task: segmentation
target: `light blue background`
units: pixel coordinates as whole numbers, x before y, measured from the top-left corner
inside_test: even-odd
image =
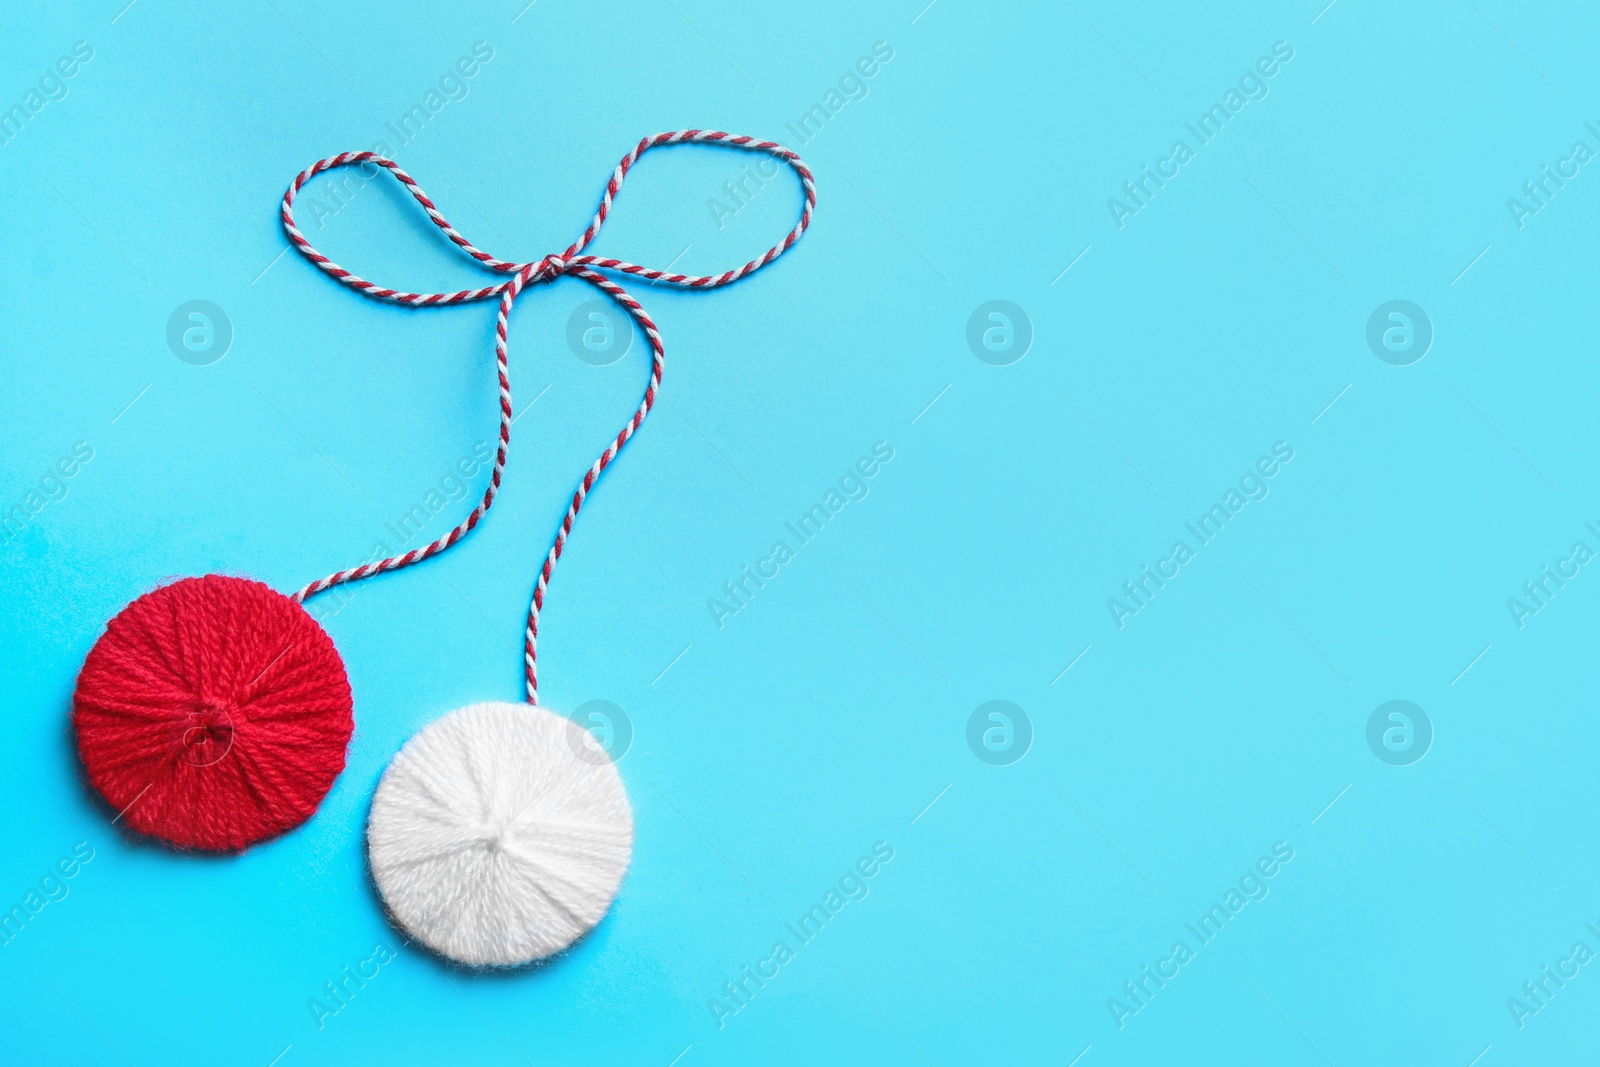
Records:
[[[0,903],[9,908],[80,841],[95,857],[0,953],[4,1058],[32,1064],[596,1063],[1483,1064],[1575,1062],[1595,1045],[1600,968],[1587,967],[1519,1030],[1505,1002],[1600,922],[1593,641],[1600,583],[1586,568],[1519,631],[1505,603],[1599,521],[1592,282],[1600,179],[1589,165],[1519,230],[1505,203],[1600,120],[1591,9],[1490,0],[1203,5],[977,4],[478,3],[461,12],[256,0],[227,7],[114,1],[8,9],[0,46],[0,103],[9,108],[79,39],[95,57],[0,153],[0,504],[11,508],[77,440],[95,456],[0,554],[3,577]],[[546,704],[615,700],[637,732],[620,764],[638,819],[635,860],[613,911],[592,937],[548,967],[510,975],[467,975],[403,945],[368,889],[362,827],[376,779],[406,736],[452,707],[521,694],[517,634],[537,567],[577,478],[639,399],[646,348],[599,369],[567,350],[566,318],[593,290],[569,279],[526,295],[511,324],[517,408],[549,388],[516,427],[503,499],[474,536],[440,560],[368,583],[326,625],[348,664],[358,719],[347,770],[307,826],[236,859],[192,858],[123,837],[81,786],[67,718],[75,674],[108,616],[168,577],[247,573],[286,591],[356,560],[495,425],[490,306],[412,313],[358,298],[285,249],[276,206],[291,176],[318,157],[373,145],[478,40],[495,56],[398,156],[467,235],[500,256],[534,259],[579,233],[614,162],[643,134],[695,125],[795,142],[787,128],[880,40],[895,56],[802,152],[819,177],[816,227],[779,264],[728,290],[693,295],[634,286],[669,343],[664,402],[596,492],[551,588],[540,651]],[[706,203],[744,160],[722,150],[677,148],[641,163],[594,251],[696,273],[743,263],[791,225],[799,192],[779,183],[719,229]],[[332,256],[380,282],[417,289],[481,284],[400,192],[377,184],[311,234]],[[856,501],[720,631],[705,604],[880,439],[896,454]],[[1105,604],[1280,440],[1295,459],[1122,630]],[[1295,58],[1120,231],[1105,204],[1280,40]],[[1121,1030],[1107,1004],[1280,840],[1295,859]],[[708,1004],[879,840],[895,859],[720,1029]],[[1426,308],[1436,335],[1422,362],[1395,368],[1366,347],[1368,314],[1396,297]],[[191,367],[166,348],[167,316],[191,298],[225,307],[236,335],[220,363]],[[1420,763],[1390,767],[1366,746],[1367,716],[1391,698],[1419,703],[1437,734]],[[1025,307],[1036,337],[1020,363],[991,367],[966,347],[967,316],[991,298]],[[967,716],[991,698],[1022,706],[1035,735],[1021,762],[990,767],[966,747]],[[397,957],[319,1030],[307,1002],[380,943]]]

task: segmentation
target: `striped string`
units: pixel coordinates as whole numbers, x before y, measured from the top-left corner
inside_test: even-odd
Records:
[[[371,152],[343,153],[318,161],[296,176],[282,199],[281,220],[287,236],[302,255],[333,278],[367,296],[412,307],[463,304],[499,297],[494,336],[500,411],[498,447],[490,481],[480,502],[463,522],[433,542],[400,555],[343,570],[309,584],[291,595],[298,603],[336,585],[413,564],[448,549],[473,529],[492,506],[500,487],[509,444],[513,409],[507,367],[507,321],[513,304],[525,287],[569,275],[583,279],[607,294],[634,319],[650,343],[653,353],[651,375],[640,406],[582,478],[543,564],[529,608],[524,650],[528,700],[537,705],[536,645],[538,621],[548,583],[584,501],[601,474],[633,436],[654,404],[664,371],[664,345],[658,329],[644,308],[613,280],[598,272],[609,271],[688,289],[709,289],[731,284],[774,261],[798,240],[811,222],[816,200],[813,174],[796,153],[776,143],[715,131],[686,130],[661,133],[643,139],[624,157],[613,172],[592,221],[580,237],[565,250],[525,264],[498,259],[474,246],[449,223],[412,177],[391,160]],[[707,143],[766,153],[783,161],[800,177],[805,201],[797,225],[777,244],[745,265],[715,276],[674,274],[618,260],[582,254],[599,232],[630,168],[652,147],[687,143]],[[298,191],[317,174],[342,166],[385,168],[402,184],[449,239],[478,262],[510,277],[495,285],[453,292],[417,293],[389,289],[355,275],[316,250],[295,224],[292,209]]]

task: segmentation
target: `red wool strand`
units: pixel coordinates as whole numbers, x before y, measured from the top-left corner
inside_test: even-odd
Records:
[[[255,580],[210,575],[180,580],[139,597],[111,620],[78,677],[74,715],[79,749],[90,783],[131,827],[180,847],[211,851],[237,851],[296,826],[311,816],[345,765],[345,748],[353,730],[352,698],[342,661],[330,638],[299,604]]]

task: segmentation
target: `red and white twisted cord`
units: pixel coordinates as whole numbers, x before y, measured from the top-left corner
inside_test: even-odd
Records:
[[[500,296],[496,320],[495,350],[500,399],[499,439],[494,467],[483,498],[463,522],[433,542],[400,555],[341,571],[313,582],[291,595],[298,602],[339,584],[410,565],[450,548],[476,526],[493,504],[503,478],[513,413],[507,365],[507,320],[512,307],[525,286],[570,274],[596,286],[618,303],[639,325],[653,349],[651,376],[639,408],[582,478],[546,557],[532,597],[526,630],[524,653],[529,703],[537,704],[536,644],[539,616],[548,584],[582,504],[601,474],[635,434],[656,400],[664,369],[664,343],[646,310],[620,286],[597,271],[606,270],[690,289],[710,289],[730,284],[765,266],[787,251],[810,225],[816,202],[814,176],[798,155],[777,143],[715,131],[687,130],[659,133],[641,140],[616,166],[589,227],[567,250],[526,264],[500,260],[474,246],[450,224],[412,177],[391,160],[370,152],[344,153],[318,161],[295,177],[282,200],[281,221],[288,237],[302,255],[338,281],[368,296],[412,307],[463,304]],[[770,154],[786,163],[801,179],[804,201],[800,220],[781,242],[742,266],[715,276],[694,276],[665,272],[614,259],[582,254],[599,232],[630,168],[652,147],[687,143],[709,143]],[[511,276],[497,285],[446,293],[415,293],[389,289],[355,275],[316,250],[295,224],[291,208],[301,187],[323,171],[350,165],[384,167],[403,185],[450,240],[483,265]]]

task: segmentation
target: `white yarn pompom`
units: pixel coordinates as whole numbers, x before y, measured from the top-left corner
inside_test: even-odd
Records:
[[[411,936],[440,954],[470,966],[500,966],[527,963],[560,951],[595,926],[608,910],[630,860],[633,835],[632,810],[616,767],[587,731],[568,718],[531,705],[494,702],[471,705],[449,713],[413,736],[393,759],[376,790],[368,826],[368,848],[375,882],[394,920]]]

